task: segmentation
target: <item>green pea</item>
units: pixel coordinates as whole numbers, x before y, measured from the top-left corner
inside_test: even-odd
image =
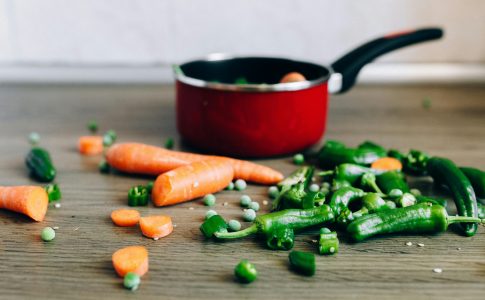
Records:
[[[101,173],[109,173],[110,171],[110,165],[106,162],[108,161],[103,160],[99,163],[98,168]]]
[[[251,196],[246,195],[242,195],[240,198],[240,205],[243,207],[248,207],[252,201],[250,197]]]
[[[301,165],[303,164],[305,160],[303,154],[299,153],[293,156],[293,161],[295,165]]]
[[[235,184],[235,189],[239,191],[241,191],[245,189],[246,189],[247,185],[246,181],[241,179],[237,179],[239,180],[236,180],[234,186]]]
[[[421,194],[420,190],[418,189],[412,189],[411,188],[410,193],[415,196],[420,196]]]
[[[224,189],[227,190],[234,190],[234,183],[232,182],[228,183],[230,184]]]
[[[322,185],[322,189],[330,189],[331,186],[329,182],[323,182]]]
[[[232,231],[239,231],[241,228],[241,223],[239,221],[235,220],[230,220],[228,223],[229,230]]]
[[[259,211],[260,207],[259,203],[257,202],[251,202],[248,207],[253,210],[255,211]]]
[[[45,227],[41,232],[41,238],[42,240],[47,242],[52,240],[54,239],[56,234],[54,229],[50,227]]]
[[[245,221],[252,222],[256,217],[256,212],[252,209],[246,209],[243,214],[243,218]]]
[[[206,220],[212,217],[213,216],[218,215],[218,213],[216,211],[212,210],[208,210],[205,215],[205,218]]]
[[[393,189],[389,192],[388,196],[394,198],[398,198],[402,196],[403,194],[402,190],[398,189]]]
[[[279,194],[279,190],[277,186],[270,186],[268,190],[268,194],[271,199],[273,199],[277,198]]]
[[[123,281],[124,287],[133,291],[137,289],[140,283],[141,282],[140,277],[138,274],[131,272],[130,272],[126,274]]]
[[[208,194],[204,196],[203,201],[204,205],[208,206],[212,206],[215,205],[216,201],[216,197],[212,194]]]
[[[319,188],[318,184],[311,184],[309,187],[309,191],[312,192],[318,192],[320,190],[320,186]]]
[[[167,138],[165,142],[165,145],[164,145],[166,149],[173,149],[174,145],[174,141],[173,138]]]
[[[239,264],[235,267],[234,273],[236,278],[242,283],[250,283],[256,280],[258,273],[256,269],[253,264],[252,264],[247,260],[241,260]]]
[[[28,139],[30,144],[33,145],[37,145],[39,143],[40,139],[40,135],[36,132],[33,132],[29,134]]]
[[[96,121],[92,120],[93,121],[90,121],[87,125],[88,130],[92,133],[94,134],[95,133],[98,131],[98,125]]]

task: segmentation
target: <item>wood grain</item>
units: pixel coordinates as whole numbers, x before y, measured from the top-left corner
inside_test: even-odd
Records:
[[[50,207],[45,222],[35,223],[14,213],[0,210],[0,299],[131,299],[135,297],[146,299],[288,299],[482,299],[485,292],[485,236],[483,228],[473,238],[465,238],[451,231],[435,236],[394,236],[353,244],[343,238],[340,253],[334,257],[317,257],[318,271],[314,278],[301,277],[288,270],[287,252],[268,251],[255,239],[221,243],[203,240],[198,229],[206,210],[199,200],[167,208],[140,207],[141,214],[170,214],[177,226],[172,235],[156,241],[142,237],[138,228],[121,228],[113,226],[108,216],[113,209],[126,206],[126,194],[131,185],[147,183],[147,177],[131,177],[118,174],[102,175],[97,172],[98,157],[81,157],[75,150],[77,137],[85,133],[85,123],[92,118],[98,120],[102,130],[116,129],[121,141],[138,141],[162,146],[166,137],[176,137],[173,88],[156,86],[0,86],[0,185],[15,185],[33,183],[27,176],[23,160],[28,149],[27,136],[33,130],[42,135],[41,144],[50,150],[59,172],[57,182],[61,185],[64,195],[61,208]],[[352,145],[368,139],[403,150],[413,147],[451,158],[460,164],[485,168],[485,87],[403,86],[365,87],[359,87],[345,95],[332,97],[326,137],[341,140]],[[144,245],[149,249],[150,271],[143,279],[140,289],[135,294],[123,289],[111,266],[111,253],[127,245]],[[217,211],[227,219],[241,219],[241,210],[237,202],[242,192],[225,191],[217,195]],[[259,279],[251,285],[243,285],[233,282],[232,269],[242,257],[251,260],[259,270]],[[295,248],[315,252],[315,231],[298,236]],[[288,174],[295,168],[287,157],[261,161]],[[40,230],[46,226],[58,226],[56,239],[50,243],[40,241]],[[258,202],[267,200],[265,187],[251,185],[245,192]],[[427,179],[413,181],[427,194],[435,194]],[[422,99],[428,97],[433,101],[430,109],[422,108]],[[432,273],[432,268],[443,268],[443,274]],[[414,246],[405,246],[409,240]]]

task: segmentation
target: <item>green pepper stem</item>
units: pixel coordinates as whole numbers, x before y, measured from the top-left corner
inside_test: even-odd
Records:
[[[448,224],[459,223],[478,223],[485,224],[485,219],[475,218],[476,217],[457,216],[448,216],[447,220],[448,222]]]
[[[255,223],[252,225],[242,230],[234,232],[215,232],[214,234],[216,238],[221,239],[236,239],[240,238],[245,237],[258,232],[258,229]]]

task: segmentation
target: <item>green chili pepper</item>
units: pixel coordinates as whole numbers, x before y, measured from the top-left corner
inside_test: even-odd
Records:
[[[364,141],[364,142],[358,145],[359,150],[360,149],[365,148],[371,149],[375,149],[381,152],[386,152],[385,148],[378,144],[371,141]]]
[[[447,227],[451,224],[456,223],[461,223],[465,222],[470,223],[482,222],[484,221],[476,217],[450,216],[447,213],[445,208],[439,205],[435,205],[428,203],[424,203],[388,211],[382,211],[367,215],[354,221],[347,227],[347,231],[355,241],[361,241],[374,236],[382,234],[401,233],[434,233],[446,231]]]
[[[272,204],[272,210],[279,210],[285,207],[301,207],[301,202],[302,198],[306,195],[305,191],[311,181],[314,171],[314,167],[309,166],[305,166],[300,168],[291,174],[286,178],[279,183],[278,187],[280,191],[278,195]]]
[[[309,209],[289,209],[258,216],[255,219],[252,225],[240,231],[227,233],[217,232],[214,235],[219,239],[235,239],[245,237],[257,233],[266,236],[269,248],[270,247],[281,244],[286,251],[287,244],[286,239],[288,236],[288,231],[284,236],[286,241],[279,243],[269,239],[282,236],[276,232],[281,230],[281,228],[287,228],[293,230],[298,230],[317,225],[334,220],[334,215],[330,207],[324,204],[324,205]],[[280,248],[270,248],[273,249],[282,249]]]
[[[240,262],[235,268],[234,272],[235,276],[240,282],[245,283],[250,283],[254,281],[257,277],[258,273],[256,269],[253,264],[252,264],[247,260],[241,260]]]
[[[115,131],[113,130],[108,130],[103,136],[103,146],[108,147],[112,145],[116,140],[117,139],[117,135]]]
[[[199,229],[203,234],[206,238],[210,238],[215,235],[215,234],[221,232],[219,233],[227,232],[228,225],[225,221],[221,216],[216,214],[212,216],[206,220],[201,225]]]
[[[387,152],[387,156],[390,157],[395,158],[402,162],[405,156],[404,154],[399,151],[395,149],[391,149]]]
[[[144,186],[140,185],[131,188],[128,193],[128,205],[131,206],[144,206],[148,204],[148,197],[149,199],[148,189]]]
[[[425,153],[421,151],[415,150],[410,150],[408,154],[404,158],[402,161],[403,165],[403,171],[412,175],[419,176],[426,175],[428,171],[426,167],[429,159],[429,156]]]
[[[420,196],[415,196],[416,200],[416,203],[424,203],[426,202],[431,203],[435,205],[440,205],[446,208],[447,206],[447,201],[446,199],[438,198],[433,198],[425,196],[419,195]]]
[[[318,174],[320,176],[324,176],[333,175],[333,187],[335,191],[342,187],[347,186],[351,186],[356,185],[364,174],[369,173],[380,174],[380,171],[371,169],[366,167],[354,164],[346,163],[345,164],[341,164],[336,167],[334,171],[325,171]]]
[[[396,189],[402,191],[400,192],[406,193],[410,191],[408,184],[406,183],[404,175],[400,172],[393,171],[389,171],[376,176],[376,182],[379,187],[384,194],[389,194],[392,190]]]
[[[301,207],[296,207],[306,209],[312,208],[319,203],[321,203],[325,201],[325,194],[324,194],[319,191],[314,192],[310,191],[306,193],[301,202]]]
[[[318,154],[318,160],[321,166],[326,167],[334,167],[341,164],[345,163],[349,163],[361,165],[369,165],[373,162],[379,158],[386,156],[387,152],[381,149],[374,147],[350,148],[332,145],[328,146],[327,142],[321,149]]]
[[[313,253],[304,252],[300,251],[291,251],[289,255],[289,260],[291,268],[297,272],[303,275],[310,276],[314,276],[316,268],[315,261],[315,257]]]
[[[385,210],[389,210],[390,208],[387,204],[387,202],[377,194],[375,193],[367,193],[362,199],[362,207],[359,211],[353,212],[353,215],[354,219],[361,217],[361,216],[376,212]]]
[[[47,150],[39,147],[33,147],[29,152],[26,157],[25,163],[30,172],[31,176],[41,182],[50,182],[54,180],[57,172],[53,164],[50,156]]]
[[[266,234],[266,243],[269,249],[278,250],[289,250],[293,248],[294,242],[294,229],[284,226],[280,225],[279,226],[275,226],[273,230],[272,230]]]
[[[319,253],[322,255],[331,255],[337,253],[339,249],[339,242],[336,231],[331,231],[327,228],[323,228],[320,230],[319,243]]]
[[[482,204],[478,202],[477,201],[478,214],[478,218],[483,219],[485,219],[485,206]]]
[[[62,197],[61,191],[58,185],[56,184],[49,184],[45,186],[45,189],[48,195],[48,198],[49,202],[60,200]]]
[[[107,161],[103,160],[98,164],[98,168],[101,173],[109,173],[111,168]]]
[[[151,194],[154,184],[154,182],[153,181],[149,181],[146,186],[148,194]]]
[[[416,198],[413,194],[409,193],[404,193],[402,196],[395,200],[395,203],[400,207],[405,207],[414,205],[417,203],[417,199]]]
[[[459,215],[461,216],[477,218],[478,213],[476,197],[472,186],[469,180],[464,174],[451,160],[443,158],[433,157],[428,160],[427,165],[427,170],[434,181],[442,184],[448,187],[452,194]],[[461,227],[466,236],[473,236],[476,232],[478,227],[477,224],[463,224]]]
[[[478,169],[469,167],[461,167],[460,169],[465,175],[469,180],[473,187],[476,197],[481,198],[485,198],[485,172],[482,171]]]
[[[383,194],[383,193],[376,183],[376,176],[374,173],[370,173],[370,172],[363,175],[362,175],[360,183],[361,187],[365,189],[365,188],[370,190],[372,192],[376,193]]]
[[[345,187],[338,190],[333,193],[330,199],[329,205],[334,212],[335,216],[339,216],[343,210],[347,208],[350,203],[356,200],[360,200],[366,193],[362,190],[357,188],[351,187]]]

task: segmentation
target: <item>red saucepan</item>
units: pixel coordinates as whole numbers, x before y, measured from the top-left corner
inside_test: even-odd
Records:
[[[182,138],[189,144],[203,150],[224,155],[250,157],[265,157],[286,154],[302,150],[318,142],[324,133],[328,106],[328,93],[343,93],[352,87],[362,67],[381,55],[409,45],[440,38],[444,32],[438,28],[427,28],[419,30],[396,33],[376,39],[361,46],[342,57],[329,66],[279,58],[257,57],[243,57],[231,58],[218,56],[189,62],[175,67],[177,126]],[[278,83],[284,75],[291,72],[298,72],[304,75],[306,81],[283,83]],[[246,83],[238,84],[242,77]]]

